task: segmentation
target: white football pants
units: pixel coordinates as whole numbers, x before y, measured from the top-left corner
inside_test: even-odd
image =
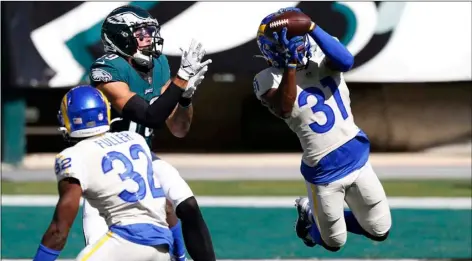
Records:
[[[102,261],[106,260],[121,261],[171,261],[171,256],[167,250],[161,247],[149,246],[137,244],[129,241],[110,231],[99,237],[96,242],[86,246],[79,254],[75,260],[78,261]]]
[[[347,233],[346,224],[344,218],[344,201],[345,201],[363,229],[372,236],[379,237],[388,232],[391,226],[391,217],[390,210],[383,187],[369,161],[363,167],[355,171],[343,178],[326,185],[316,185],[306,182],[307,192],[313,216],[322,238],[327,245],[333,247],[340,247],[345,244],[347,237]]]

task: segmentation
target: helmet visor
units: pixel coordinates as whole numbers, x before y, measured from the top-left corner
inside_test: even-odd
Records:
[[[139,27],[138,27],[133,30],[133,35],[136,39],[138,49],[146,55],[159,55],[162,51],[163,40],[160,35],[160,27],[153,25],[144,25]]]

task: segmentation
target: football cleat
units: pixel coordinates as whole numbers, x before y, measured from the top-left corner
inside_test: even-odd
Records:
[[[301,197],[295,200],[295,205],[297,209],[298,217],[295,223],[295,230],[299,238],[303,241],[306,246],[313,247],[317,244],[313,240],[309,232],[313,224],[310,220],[309,215],[309,199],[305,197]]]

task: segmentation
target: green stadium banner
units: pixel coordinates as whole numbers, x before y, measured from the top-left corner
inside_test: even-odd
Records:
[[[25,130],[25,112],[26,104],[24,98],[14,95],[13,96],[3,93],[3,95],[8,97],[2,97],[2,109],[1,107],[2,115],[2,162],[14,165],[17,165],[21,163],[25,152],[26,143]]]

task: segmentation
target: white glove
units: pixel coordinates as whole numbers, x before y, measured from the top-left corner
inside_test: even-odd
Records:
[[[187,81],[192,77],[196,75],[201,69],[212,62],[211,58],[202,63],[200,63],[206,52],[203,48],[203,45],[194,39],[192,39],[190,46],[186,52],[181,48],[180,48],[182,52],[180,68],[179,69],[177,75],[181,78]]]
[[[207,71],[208,70],[208,66],[205,66],[194,76],[189,79],[188,82],[187,86],[183,94],[182,93],[182,97],[187,98],[191,98],[193,95],[197,87],[202,81],[204,79],[204,75]]]

